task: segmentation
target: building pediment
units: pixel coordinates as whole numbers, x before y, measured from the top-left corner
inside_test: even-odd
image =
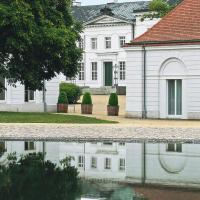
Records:
[[[92,20],[85,23],[84,26],[105,26],[112,25],[112,26],[114,25],[127,24],[125,23],[129,24],[134,23],[130,21],[122,18],[115,17],[115,16],[104,15],[99,17],[98,17]]]

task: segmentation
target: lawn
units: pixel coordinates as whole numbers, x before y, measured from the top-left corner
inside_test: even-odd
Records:
[[[80,116],[72,115],[50,114],[52,113],[26,113],[6,112],[0,112],[0,123],[63,123],[82,124],[100,124],[107,123],[105,124],[112,123],[118,123],[113,121],[101,120],[96,118],[90,117]]]

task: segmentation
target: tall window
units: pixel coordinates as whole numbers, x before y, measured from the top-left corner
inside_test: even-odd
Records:
[[[111,158],[105,158],[105,163],[104,168],[107,169],[111,169]]]
[[[78,42],[78,47],[83,50],[84,48],[84,39],[82,38],[80,38]]]
[[[105,37],[105,47],[106,49],[110,49],[111,47],[111,37]]]
[[[126,78],[126,64],[123,60],[122,62],[119,62],[119,74],[120,78],[119,76],[120,80],[125,80]]]
[[[24,145],[24,150],[27,151],[35,150],[35,143],[33,142],[25,142]]]
[[[0,158],[4,153],[5,151],[6,153],[6,143],[4,142],[0,142]]]
[[[35,91],[34,90],[30,90],[26,85],[25,88],[25,102],[35,101]]]
[[[81,62],[79,71],[79,75],[78,79],[80,80],[84,80],[85,78],[85,70],[84,63],[82,63]]]
[[[168,114],[171,115],[182,115],[182,80],[180,79],[178,80],[168,80]]]
[[[180,143],[168,143],[167,146],[166,151],[171,152],[177,152],[181,153],[182,151],[182,144]]]
[[[97,66],[97,62],[92,62],[92,80],[97,80],[98,78]]]
[[[96,157],[92,157],[91,160],[91,168],[96,169],[97,167],[97,158]]]
[[[93,49],[97,49],[97,38],[91,38],[91,48]]]
[[[3,89],[4,86],[5,88],[5,79],[4,78],[0,78],[0,83],[3,87],[2,86],[2,90],[0,87],[0,101],[4,101],[5,99],[5,89]]]
[[[119,161],[119,169],[120,171],[124,171],[125,169],[125,159],[124,158],[120,158]]]
[[[83,156],[78,156],[78,167],[80,168],[84,168],[85,162],[85,157]]]
[[[120,47],[121,49],[124,45],[126,40],[126,37],[124,36],[120,36],[119,39],[120,43]]]

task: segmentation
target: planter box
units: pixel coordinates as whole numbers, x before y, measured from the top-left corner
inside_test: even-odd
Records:
[[[107,112],[108,116],[118,116],[119,112],[119,106],[107,106]]]
[[[93,106],[94,105],[81,104],[81,110],[82,114],[92,114]]]
[[[68,111],[68,104],[57,104],[57,112],[60,113],[67,113]]]

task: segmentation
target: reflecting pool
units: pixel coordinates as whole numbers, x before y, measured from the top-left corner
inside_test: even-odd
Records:
[[[68,164],[68,170],[74,168],[77,172],[80,189],[80,193],[72,197],[78,200],[129,200],[143,200],[147,199],[152,200],[183,200],[200,199],[200,144],[172,143],[129,143],[108,141],[104,142],[99,141],[82,143],[70,142],[52,142],[30,141],[0,141],[0,166],[9,166],[9,156],[15,153],[16,159],[20,159],[24,155],[33,155],[42,154],[43,163],[49,161],[55,165],[61,171],[63,168],[61,160],[67,160]],[[54,181],[55,186],[59,185],[59,181]],[[78,193],[78,190],[74,192]]]

